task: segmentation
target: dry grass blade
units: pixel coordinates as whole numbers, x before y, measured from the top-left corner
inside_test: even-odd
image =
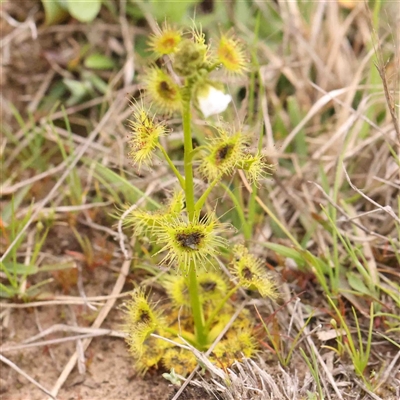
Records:
[[[392,360],[389,365],[385,370],[381,378],[376,386],[376,390],[383,386],[391,375],[393,371],[393,370],[397,364],[397,363],[400,358],[400,351],[398,351],[396,355]]]
[[[4,261],[6,257],[12,249],[18,242],[22,236],[44,207],[53,197],[57,191],[79,161],[94,140],[114,113],[116,105],[124,101],[124,97],[122,95],[109,109],[97,126],[91,133],[85,142],[72,159],[68,167],[50,191],[47,195],[37,206],[29,219],[14,239],[0,258],[0,262]]]
[[[303,119],[288,135],[280,147],[280,151],[283,153],[287,148],[295,137],[314,116],[323,109],[323,107],[337,97],[342,95],[353,88],[341,88],[343,89],[338,89],[327,93],[316,102],[311,108],[307,114]]]
[[[28,344],[34,342],[39,339],[48,335],[58,332],[69,333],[92,334],[105,335],[109,335],[117,337],[125,337],[121,332],[114,331],[109,329],[105,329],[97,328],[99,329],[81,327],[77,326],[73,326],[61,324],[57,324],[52,326],[47,329],[42,331],[38,334],[27,339],[23,341],[24,344]]]
[[[65,169],[66,165],[67,165],[65,161],[64,161],[57,166],[46,171],[40,174],[35,175],[31,178],[19,182],[11,186],[5,186],[4,188],[4,185],[0,187],[0,193],[3,195],[9,195],[14,193],[25,186],[32,184],[49,176],[55,174],[64,169]]]
[[[375,65],[377,69],[383,85],[386,102],[389,109],[390,115],[392,119],[393,125],[397,135],[399,150],[400,152],[400,122],[398,118],[395,100],[394,102],[393,96],[390,89],[386,73],[387,63],[384,62],[383,58],[382,41],[380,40],[376,31],[371,25],[372,39],[375,53],[377,58],[377,62]],[[393,47],[395,48],[394,63],[398,66],[400,61],[399,50],[399,39],[398,30],[395,39],[398,43],[393,43]],[[394,73],[395,77],[393,80],[394,92],[399,94],[399,86],[398,88],[399,80],[399,73],[397,68]],[[397,107],[399,107],[398,103]]]
[[[314,344],[313,338],[310,334],[308,327],[305,327],[303,332],[306,338],[307,343],[316,356],[319,363],[323,370],[325,374],[327,379],[332,387],[338,398],[339,399],[343,400],[342,392],[339,388],[336,381],[333,376],[322,357],[317,346]],[[298,311],[296,320],[296,324],[298,327],[298,329],[302,329],[303,325],[304,317],[302,314],[301,308],[297,308]],[[288,304],[288,308],[292,308],[294,307],[290,304]],[[325,385],[324,379],[322,382]],[[326,392],[329,393],[329,391]]]
[[[69,296],[56,296],[51,300],[32,302],[23,304],[13,303],[0,303],[0,308],[9,309],[14,308],[19,309],[39,307],[45,306],[64,305],[78,305],[85,304],[85,300],[79,297]],[[104,306],[104,303],[99,303],[99,301],[122,298],[130,295],[129,291],[115,295],[99,296],[89,297],[88,296],[86,300],[92,302],[90,303],[96,306]]]
[[[114,337],[125,338],[126,336],[124,333],[110,330],[100,330],[100,333],[97,329],[92,329],[94,332],[81,335],[73,336],[62,338],[54,339],[38,342],[32,343],[13,346],[1,347],[0,351],[5,352],[10,352],[27,349],[28,348],[38,347],[52,345],[63,343],[71,341],[77,341],[88,338],[92,338],[102,336],[110,336]]]
[[[229,329],[233,323],[242,311],[246,305],[246,303],[242,303],[230,320],[218,336],[210,347],[205,354],[201,353],[195,348],[187,343],[191,350],[198,360],[200,360],[201,364],[216,375],[223,378],[225,375],[221,370],[217,368],[208,360],[207,356],[213,351],[215,347]],[[171,400],[177,400],[191,381],[199,369],[199,364],[192,372],[182,385],[178,391],[175,395]]]
[[[399,249],[399,157],[400,153],[398,5],[390,1],[332,1],[306,2],[298,0],[188,3],[172,8],[159,3],[123,0],[104,6],[91,24],[74,17],[47,25],[46,1],[7,2],[0,12],[5,36],[1,39],[5,138],[0,149],[6,176],[0,183],[3,209],[0,218],[0,294],[5,299],[0,304],[2,343],[0,360],[10,375],[0,380],[0,392],[7,398],[67,398],[76,394],[84,399],[156,399],[287,400],[375,400],[400,398],[399,352],[393,348],[398,327]],[[249,159],[218,181],[199,214],[214,212],[220,222],[235,227],[225,233],[229,246],[212,261],[217,273],[236,292],[208,302],[193,328],[185,312],[196,314],[195,300],[210,294],[211,281],[171,316],[168,312],[174,292],[164,286],[174,269],[157,265],[159,259],[151,255],[163,246],[158,229],[140,232],[131,221],[138,208],[155,217],[179,185],[179,173],[186,180],[194,169],[194,201],[213,184],[195,170],[206,159],[206,145],[218,129],[232,128],[246,135],[245,155],[255,152],[276,169],[254,185],[249,172],[258,163]],[[162,358],[145,361],[172,371],[163,377],[184,384],[170,392],[160,373],[140,377],[143,365],[128,357],[129,334],[118,332],[122,315],[116,311],[116,305],[132,296],[132,287],[153,293],[164,317],[174,322],[166,337],[157,328],[146,344],[161,343]],[[158,140],[168,156],[155,147],[151,165],[131,165],[133,131],[127,122],[132,112],[128,101],[141,101],[155,113],[154,122],[166,125],[167,133]],[[239,287],[240,278],[231,271],[236,257],[230,250],[242,240],[266,270],[270,268],[280,299],[278,304],[260,299],[254,289]],[[166,81],[146,81],[149,68],[168,72],[186,109],[160,112],[147,90],[162,94]],[[224,63],[219,64],[223,42],[218,24],[233,27],[231,33],[247,64],[241,74],[224,75]],[[203,118],[199,104],[203,84],[230,94],[231,101],[224,113]],[[175,61],[193,38],[206,54],[198,74],[178,77]],[[253,346],[259,358],[241,357],[229,340],[244,341],[243,326],[252,327]],[[174,46],[152,57],[145,47],[154,47],[169,29]],[[174,210],[187,221],[191,192]],[[246,304],[250,322],[233,321]],[[177,361],[183,352],[191,358],[190,367]],[[194,150],[185,158],[185,150],[191,142]],[[185,85],[200,78],[193,89]],[[201,318],[207,323],[201,335]],[[356,357],[349,352],[351,339]],[[257,305],[258,319],[250,306]],[[185,251],[198,250],[191,243]],[[135,243],[129,234],[139,234]],[[373,312],[365,312],[372,302]],[[184,98],[190,92],[191,104]]]
[[[0,360],[4,363],[9,366],[21,375],[25,377],[26,379],[37,387],[43,392],[50,397],[55,400],[57,398],[52,393],[45,388],[38,382],[21,369],[18,366],[2,355],[0,353]]]
[[[356,226],[358,228],[362,230],[369,235],[374,236],[381,239],[386,243],[387,237],[379,234],[379,233],[372,231],[361,224],[355,221],[356,217],[351,218],[347,215],[346,211],[333,201],[333,200],[328,194],[324,192],[323,188],[315,182],[310,181],[307,183],[310,183],[317,187],[319,190],[332,206],[336,208],[342,215],[336,222],[338,223],[342,221],[349,222]],[[396,238],[391,238],[395,243],[397,242]],[[374,211],[382,211],[380,208]]]
[[[374,400],[386,400],[381,397],[377,395],[366,387],[364,384],[356,379],[354,381],[356,384],[358,386]]]
[[[53,396],[57,396],[58,392],[68,377],[75,365],[78,359],[78,355],[76,351],[66,365],[60,376],[51,391]],[[115,284],[111,294],[115,296],[121,292],[128,274],[131,261],[129,260],[125,260],[121,267],[120,273]],[[96,319],[92,325],[92,328],[99,328],[111,310],[115,303],[116,299],[117,298],[113,297],[107,301],[105,305],[101,310],[99,314]],[[92,338],[88,338],[83,342],[82,346],[84,351],[88,348],[91,342]]]
[[[343,165],[343,170],[345,174],[347,180],[349,184],[352,188],[354,190],[371,203],[375,205],[379,209],[385,212],[391,216],[396,222],[400,224],[400,219],[394,212],[391,206],[387,205],[388,206],[383,206],[373,200],[365,194],[353,184],[348,174],[344,164]]]

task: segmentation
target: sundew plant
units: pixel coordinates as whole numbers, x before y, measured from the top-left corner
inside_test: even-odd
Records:
[[[255,152],[250,151],[251,136],[227,122],[206,126],[208,133],[205,144],[194,148],[192,134],[192,113],[194,109],[205,118],[223,112],[232,100],[221,84],[213,79],[213,71],[222,68],[229,74],[244,74],[248,67],[242,43],[230,33],[221,35],[215,46],[207,45],[203,31],[195,27],[187,31],[176,29],[166,24],[149,41],[156,62],[148,68],[144,80],[145,92],[142,100],[132,102],[131,132],[129,156],[137,166],[151,168],[155,157],[163,157],[176,177],[179,185],[167,203],[155,212],[133,207],[123,222],[133,229],[133,235],[147,238],[158,246],[153,259],[169,271],[161,282],[169,299],[155,304],[143,286],[135,290],[125,308],[127,341],[139,371],[144,372],[159,365],[183,375],[189,374],[196,365],[195,356],[187,349],[174,345],[187,342],[201,351],[207,351],[236,312],[230,300],[240,287],[257,291],[264,297],[274,298],[276,294],[274,282],[265,270],[261,261],[251,254],[244,244],[231,245],[228,239],[234,230],[228,222],[223,222],[207,201],[213,189],[238,170],[242,170],[249,182],[255,184],[272,170],[259,150]],[[253,319],[245,309],[215,347],[210,359],[224,368],[240,358],[253,356],[258,346],[253,331]],[[160,139],[170,134],[165,115],[176,118],[178,112],[182,117],[184,155],[182,171],[175,166]],[[206,190],[200,193],[194,183],[194,174],[206,182]],[[218,257],[229,266],[230,279],[220,269]]]

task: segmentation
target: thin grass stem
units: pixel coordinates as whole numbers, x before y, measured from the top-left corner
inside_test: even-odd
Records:
[[[251,239],[251,229],[245,216],[242,208],[239,202],[239,201],[234,194],[229,188],[228,186],[221,182],[221,185],[225,190],[230,197],[233,202],[235,206],[235,209],[237,212],[241,222],[242,222],[242,228],[245,239],[247,240]]]

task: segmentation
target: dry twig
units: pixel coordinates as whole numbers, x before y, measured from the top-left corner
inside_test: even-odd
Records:
[[[53,399],[56,400],[56,396],[55,396],[38,382],[25,372],[21,369],[15,364],[11,361],[2,355],[0,353],[0,360],[4,363],[9,366],[21,375],[23,376],[29,381],[37,387],[43,392],[49,396]]]

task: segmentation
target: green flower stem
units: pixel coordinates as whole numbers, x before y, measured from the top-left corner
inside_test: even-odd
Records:
[[[209,330],[213,321],[218,314],[229,299],[239,288],[241,284],[238,284],[230,290],[217,306],[213,311],[209,317],[206,323],[205,327],[207,331]]]
[[[182,112],[184,139],[184,161],[185,183],[185,196],[187,213],[190,221],[193,221],[195,217],[195,209],[194,186],[193,175],[192,154],[193,150],[191,130],[191,112],[190,108],[191,98],[191,85],[189,81],[186,81],[182,94],[183,103],[182,106]],[[195,326],[195,331],[197,346],[202,350],[206,345],[207,335],[204,328],[204,317],[203,310],[199,295],[199,286],[197,280],[195,265],[192,261],[189,267],[188,285],[189,294],[193,318]]]
[[[244,236],[248,241],[251,237],[251,228],[248,223],[248,222],[245,217],[243,210],[239,202],[239,201],[232,191],[223,183],[221,183],[221,185],[226,191],[235,205],[235,208],[242,223],[242,228]]]
[[[207,333],[205,329],[205,324],[203,310],[202,305],[200,301],[199,290],[199,286],[197,281],[196,270],[193,261],[190,266],[189,273],[189,283],[188,287],[190,300],[195,328],[195,333],[197,342],[197,346],[200,350],[204,349],[207,343]]]
[[[158,147],[161,151],[163,154],[165,159],[172,170],[179,181],[180,185],[183,190],[185,190],[185,181],[184,179],[173,163],[163,146],[160,144],[159,143]]]
[[[199,212],[202,208],[208,196],[212,190],[220,180],[221,179],[215,179],[208,187],[201,197],[198,200],[195,205],[195,212]]]
[[[184,145],[184,161],[185,183],[185,188],[186,206],[189,218],[192,221],[194,218],[195,205],[194,194],[194,183],[193,179],[192,156],[193,147],[192,143],[191,126],[191,112],[190,108],[191,96],[191,89],[188,83],[186,83],[183,99],[182,115],[183,119]]]

